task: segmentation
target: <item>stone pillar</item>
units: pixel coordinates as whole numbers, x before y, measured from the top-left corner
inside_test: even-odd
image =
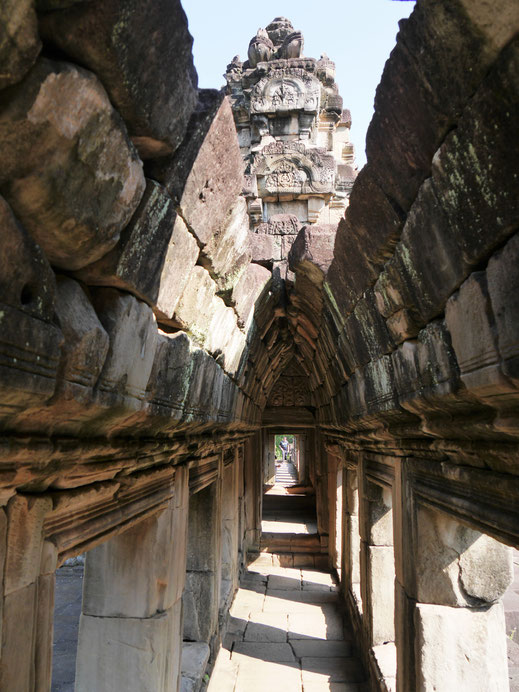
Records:
[[[391,489],[374,483],[368,480],[363,468],[359,477],[361,481],[359,510],[360,514],[361,566],[363,577],[361,581],[365,620],[371,646],[375,646],[394,641],[394,587],[395,573],[393,544],[392,499]]]
[[[212,638],[217,628],[220,587],[221,551],[221,469],[219,479],[191,496],[189,502],[189,517],[186,584],[183,598],[184,608],[184,620],[183,637],[185,641],[204,642],[212,645]]]
[[[261,446],[262,434],[259,431],[245,442],[244,453],[244,498],[245,532],[244,551],[251,549],[259,549],[261,537],[261,527],[263,487],[262,444]]]
[[[500,599],[513,579],[512,550],[489,537],[465,526],[446,515],[420,505],[417,509],[416,554],[416,574],[417,602],[415,616],[416,639],[415,652],[417,663],[417,690],[454,689],[478,692],[507,692],[509,687],[504,612]]]
[[[182,646],[182,594],[185,578],[188,496],[188,469],[178,468],[175,477],[175,494],[168,507],[159,514],[147,518],[128,530],[90,551],[86,559],[76,667],[76,692],[115,692],[121,690],[128,692],[176,692],[179,684],[181,650]]]
[[[54,586],[54,576],[57,560],[57,554],[54,545],[44,541],[43,526],[45,515],[53,508],[50,498],[16,495],[5,508],[0,509],[0,592],[2,596],[0,603],[0,635],[1,647],[0,670],[0,689],[12,692],[29,692],[50,690],[52,665]]]
[[[358,611],[362,613],[362,602],[360,590],[360,542],[359,519],[359,504],[357,470],[348,469],[346,473],[346,482],[344,487],[345,497],[346,516],[345,533],[345,550],[344,563],[345,573],[343,577],[344,588],[350,590],[353,596]]]
[[[500,599],[513,578],[512,550],[486,535],[464,525],[451,516],[419,502],[413,497],[411,484],[407,477],[407,460],[399,460],[395,482],[395,551],[397,570],[396,590],[397,620],[396,637],[398,660],[397,691],[402,692],[423,692],[431,690],[470,690],[474,692],[502,692],[509,691],[504,614]]]
[[[221,551],[222,555],[221,566],[220,611],[225,610],[230,604],[229,600],[234,592],[237,584],[238,568],[239,514],[239,489],[238,485],[239,477],[239,467],[236,450],[232,452],[234,458],[232,463],[224,466],[222,488],[222,539]]]

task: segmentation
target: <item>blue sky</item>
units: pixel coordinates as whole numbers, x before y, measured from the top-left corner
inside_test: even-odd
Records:
[[[323,2],[316,0],[262,0],[258,2],[239,2],[228,0],[219,0],[209,3],[204,0],[181,0],[188,18],[190,31],[194,38],[194,58],[199,77],[199,86],[205,88],[220,88],[224,83],[223,73],[234,55],[239,54],[242,60],[246,60],[248,43],[259,27],[265,27],[275,16],[284,16],[290,19],[295,29],[302,31],[305,40],[304,55],[317,58],[324,52],[336,63],[337,71],[336,78],[345,106],[352,111],[352,123],[351,138],[356,148],[357,162],[360,168],[365,162],[364,148],[365,134],[372,116],[374,95],[386,60],[394,45],[400,19],[409,15],[414,8],[414,1],[372,0],[330,0]]]

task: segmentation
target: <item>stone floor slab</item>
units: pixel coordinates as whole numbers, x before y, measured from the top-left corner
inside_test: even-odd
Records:
[[[342,617],[339,614],[330,612],[324,613],[311,614],[313,615],[298,613],[289,614],[288,620],[289,640],[296,639],[317,639],[324,640],[328,639],[337,640],[344,640],[344,629]]]
[[[362,682],[364,677],[363,671],[358,660],[352,657],[333,657],[329,658],[313,657],[303,657],[301,661],[303,682],[343,682],[347,683],[356,682]]]
[[[268,662],[288,662],[295,663],[296,659],[292,647],[287,643],[279,643],[251,642],[243,641],[235,644],[232,654],[232,659],[238,664],[242,661],[243,657],[254,659],[259,659]]]
[[[271,613],[255,612],[250,614],[250,620],[245,631],[244,637],[244,641],[253,642],[287,642],[287,616],[284,612],[278,613]]]
[[[295,655],[299,658],[308,657],[321,657],[325,658],[336,657],[342,657],[351,656],[352,648],[351,642],[330,640],[301,639],[299,640],[295,639],[290,642]]]

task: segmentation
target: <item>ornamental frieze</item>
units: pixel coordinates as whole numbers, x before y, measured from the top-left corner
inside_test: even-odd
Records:
[[[285,70],[275,70],[256,84],[251,93],[250,110],[251,114],[260,113],[271,113],[302,110],[313,112],[318,112],[320,103],[320,83],[318,79],[301,69],[287,69]]]

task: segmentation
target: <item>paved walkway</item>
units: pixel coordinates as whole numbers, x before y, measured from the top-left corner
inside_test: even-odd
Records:
[[[317,571],[276,566],[277,556],[262,554],[251,565],[243,578],[232,607],[228,633],[217,659],[207,692],[365,692],[366,688],[362,683],[365,678],[361,664],[354,655],[351,633],[338,609],[337,588],[328,573]]]

